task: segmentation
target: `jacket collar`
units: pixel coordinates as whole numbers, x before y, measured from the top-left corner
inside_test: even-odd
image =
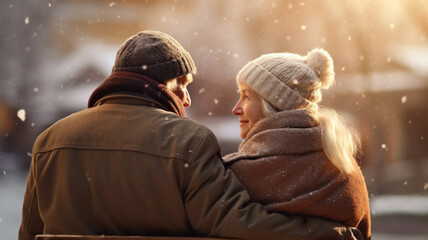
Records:
[[[158,102],[146,96],[134,95],[136,94],[130,93],[119,93],[115,94],[110,94],[103,97],[97,101],[94,105],[95,107],[98,106],[105,104],[119,104],[132,105],[147,106],[159,108],[166,110],[167,110],[167,108]]]

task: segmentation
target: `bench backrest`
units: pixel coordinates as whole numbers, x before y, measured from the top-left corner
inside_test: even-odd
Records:
[[[226,238],[214,238],[194,237],[173,237],[151,236],[116,236],[94,235],[53,235],[41,234],[43,235],[38,235],[36,236],[36,240],[226,240]]]

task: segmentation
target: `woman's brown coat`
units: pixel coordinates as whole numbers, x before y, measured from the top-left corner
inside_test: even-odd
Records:
[[[370,239],[370,217],[368,195],[364,178],[358,165],[354,161],[355,171],[351,174],[341,173],[331,162],[325,154],[321,140],[320,128],[316,120],[305,110],[291,110],[281,112],[268,116],[256,123],[240,146],[238,152],[225,156],[224,161],[246,187],[252,199],[263,204],[269,211],[321,217],[329,220],[338,221],[351,226],[358,227],[362,232],[365,239]]]

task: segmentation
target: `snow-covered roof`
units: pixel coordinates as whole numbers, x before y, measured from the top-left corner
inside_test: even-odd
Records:
[[[114,63],[116,52],[119,46],[105,44],[91,40],[86,40],[84,44],[76,45],[77,49],[67,56],[61,59],[52,59],[45,61],[41,73],[42,79],[46,79],[46,81],[64,82],[71,78],[69,76],[75,76],[84,69],[90,66],[96,69],[101,73],[105,75],[109,74]]]
[[[394,47],[391,52],[393,53],[394,60],[400,63],[411,71],[420,76],[424,77],[428,77],[428,45],[424,45],[420,46],[410,46]]]
[[[108,76],[114,63],[116,53],[118,46],[108,45],[94,41],[88,40],[83,44],[77,45],[77,49],[67,56],[60,58],[56,57],[46,58],[42,65],[40,74],[42,81],[39,85],[35,87],[36,96],[33,103],[38,106],[39,114],[35,118],[42,123],[51,121],[57,112],[74,110],[85,108],[88,99],[92,91],[96,88],[99,83],[95,81],[85,82],[78,82],[74,85],[69,83],[77,79],[89,69],[93,69],[103,75]]]

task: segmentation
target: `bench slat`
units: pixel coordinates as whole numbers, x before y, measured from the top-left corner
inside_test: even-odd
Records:
[[[226,238],[215,238],[197,237],[174,237],[152,236],[117,236],[95,235],[59,235],[41,234],[43,235],[38,235],[36,236],[36,240],[226,240]]]

